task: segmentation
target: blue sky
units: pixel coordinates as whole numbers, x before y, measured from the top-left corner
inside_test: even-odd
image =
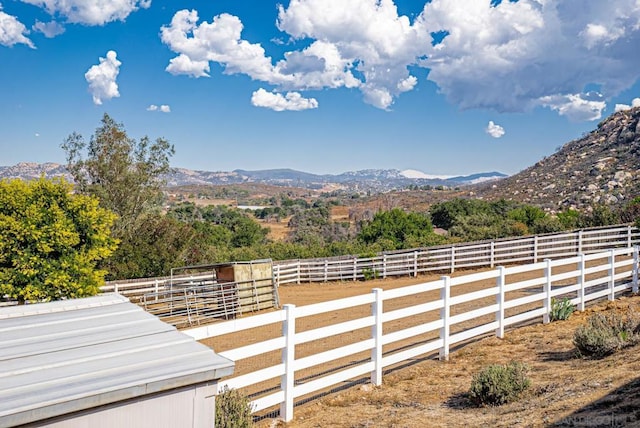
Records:
[[[0,166],[23,162],[65,162],[60,143],[74,130],[89,138],[105,112],[124,125],[131,137],[165,137],[176,146],[172,166],[214,171],[290,168],[317,173],[332,173],[371,168],[415,169],[433,175],[453,175],[495,170],[512,175],[554,152],[559,146],[595,128],[600,119],[615,111],[640,104],[640,7],[636,0],[592,0],[572,1],[524,0],[505,2],[493,0],[434,0],[429,2],[404,0],[299,0],[282,2],[237,0],[179,1],[145,0],[0,0]]]

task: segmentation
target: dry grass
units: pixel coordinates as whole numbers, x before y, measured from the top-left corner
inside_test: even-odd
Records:
[[[264,420],[259,426],[284,426],[292,428],[325,427],[425,427],[480,426],[512,427],[573,426],[640,426],[640,357],[637,346],[600,360],[585,359],[576,357],[572,340],[575,329],[584,322],[589,314],[599,311],[622,311],[640,307],[640,297],[632,296],[594,306],[581,313],[574,313],[568,321],[560,321],[545,325],[531,325],[508,331],[503,339],[491,337],[466,345],[453,352],[449,362],[426,360],[385,375],[383,385],[379,387],[363,385],[296,408],[294,421],[287,424]],[[521,401],[498,407],[477,408],[471,405],[466,395],[473,375],[489,364],[506,363],[513,359],[529,364],[532,389]]]

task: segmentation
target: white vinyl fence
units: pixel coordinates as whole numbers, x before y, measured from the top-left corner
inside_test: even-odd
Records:
[[[235,376],[219,383],[219,388],[238,388],[250,395],[255,412],[277,412],[287,422],[293,418],[294,405],[346,384],[365,380],[380,386],[384,369],[438,353],[441,359],[447,359],[452,345],[492,333],[502,338],[506,327],[539,319],[548,323],[553,297],[566,296],[582,311],[588,301],[606,298],[611,300],[626,290],[638,291],[638,246],[552,260],[548,259],[531,264],[497,268],[490,271],[455,277],[444,276],[439,280],[389,290],[375,289],[369,294],[298,307],[288,304],[278,311],[185,330],[187,334],[212,346],[219,354],[236,362]],[[332,321],[341,310],[351,315],[347,320]]]
[[[284,261],[273,261],[274,280],[277,285],[293,283],[339,281],[354,281],[363,279],[382,278],[413,275],[430,272],[453,272],[457,269],[528,263],[534,263],[547,258],[553,259],[597,252],[613,248],[630,248],[640,242],[640,231],[633,226],[622,225],[613,227],[598,228],[564,233],[551,234],[415,249],[387,253],[369,258],[362,258],[350,256],[319,259]],[[104,293],[114,291],[129,297],[141,296],[146,293],[158,293],[166,290],[172,280],[168,277],[107,282],[101,289]],[[206,276],[174,276],[174,279],[199,281]]]

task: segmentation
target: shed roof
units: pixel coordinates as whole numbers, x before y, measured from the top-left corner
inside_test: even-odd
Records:
[[[23,424],[144,395],[221,378],[233,373],[233,362],[216,354],[211,348],[201,344],[133,304],[120,294],[108,293],[100,296],[47,303],[0,308],[0,427]]]

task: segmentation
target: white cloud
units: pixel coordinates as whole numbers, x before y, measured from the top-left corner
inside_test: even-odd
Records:
[[[93,65],[85,74],[85,78],[89,85],[89,89],[93,97],[94,104],[101,105],[103,99],[109,99],[120,96],[116,79],[119,73],[119,68],[122,63],[116,59],[117,55],[115,51],[109,50],[105,58],[99,57],[99,65]]]
[[[60,15],[66,17],[68,22],[90,25],[103,25],[109,22],[118,20],[123,21],[133,12],[141,8],[149,8],[151,4],[151,0],[21,0],[22,2],[38,6],[46,10],[50,15],[55,16]]]
[[[615,107],[615,112],[623,111],[631,109],[631,108],[640,107],[640,98],[634,98],[632,101],[631,105],[623,104],[616,104]]]
[[[36,20],[35,24],[32,27],[33,30],[43,33],[47,38],[53,38],[65,32],[65,28],[62,25],[55,21],[51,21],[46,23]]]
[[[464,108],[489,108],[499,111],[524,111],[543,104],[577,121],[579,117],[592,119],[598,116],[602,103],[629,87],[640,77],[640,56],[636,53],[640,40],[640,11],[635,0],[616,0],[605,2],[590,0],[584,2],[531,0],[505,1],[494,7],[486,0],[434,0],[426,5],[418,22],[429,32],[445,31],[449,33],[438,48],[434,48],[422,65],[430,68],[429,79],[435,82],[450,101]],[[596,84],[605,100],[583,102],[585,88]]]
[[[476,108],[505,112],[525,111],[544,106],[575,120],[592,120],[602,112],[607,101],[633,85],[640,77],[640,56],[636,53],[640,42],[640,5],[637,0],[586,0],[579,2],[568,0],[526,0],[497,2],[490,0],[426,0],[423,9],[415,18],[399,15],[394,0],[291,0],[287,6],[279,6],[276,26],[284,34],[276,40],[293,40],[299,48],[285,53],[282,58],[273,60],[262,45],[242,39],[244,26],[238,17],[227,14],[216,15],[211,22],[200,21],[196,11],[181,10],[175,13],[170,24],[161,28],[162,41],[176,54],[167,67],[169,73],[201,77],[209,76],[211,61],[221,64],[227,74],[241,73],[272,86],[278,91],[299,91],[329,88],[358,88],[366,102],[382,109],[388,109],[402,93],[414,90],[421,83],[411,72],[415,67],[428,70],[428,78],[449,101],[463,109]],[[588,90],[595,88],[603,95],[600,100],[591,99]]]
[[[558,95],[541,97],[540,100],[541,105],[548,107],[573,121],[592,121],[602,118],[602,111],[606,108],[606,104],[603,100],[593,99],[591,100],[586,98],[581,94],[571,94],[567,95]]]
[[[2,6],[0,3],[0,45],[11,47],[17,44],[24,44],[34,49],[35,47],[31,40],[26,35],[30,33],[25,26],[17,18],[2,11]]]
[[[158,111],[166,113],[172,112],[169,105],[161,105],[159,106],[152,104],[148,107],[147,106],[147,111]]]
[[[198,25],[198,15],[196,11],[180,10],[174,15],[170,25],[161,27],[161,40],[180,56],[171,60],[166,70],[173,74],[186,74],[195,77],[201,77],[208,76],[209,68],[209,61],[214,61],[224,65],[226,74],[243,73],[257,80],[270,81],[274,79],[276,74],[270,58],[266,58],[264,50],[259,44],[252,44],[240,38],[243,26],[239,18],[228,14],[222,14],[215,17],[212,23],[204,22]]]
[[[36,136],[34,137],[40,137],[40,134],[36,132],[34,135]]]
[[[289,92],[284,95],[267,91],[262,88],[260,88],[252,94],[251,102],[254,106],[268,108],[277,111],[298,111],[317,108],[318,104],[317,100],[313,98],[303,98],[300,93],[294,92]]]
[[[620,28],[608,28],[604,25],[589,23],[580,34],[584,41],[587,48],[591,49],[600,45],[606,45],[618,39],[624,35],[624,29]]]
[[[493,121],[489,121],[489,122],[486,128],[485,127],[485,132],[489,135],[494,138],[501,138],[505,133],[505,131],[503,127],[494,123]]]

